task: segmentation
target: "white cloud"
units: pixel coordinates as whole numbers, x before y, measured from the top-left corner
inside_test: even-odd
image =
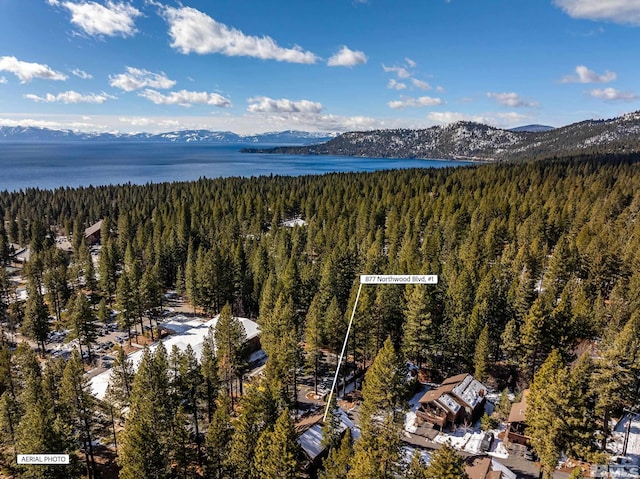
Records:
[[[437,123],[446,124],[453,123],[461,121],[471,121],[481,123],[485,123],[489,120],[487,117],[480,115],[473,115],[460,112],[431,112],[427,115],[428,119],[429,119]]]
[[[617,73],[606,70],[603,75],[599,75],[594,71],[583,65],[578,65],[575,70],[577,75],[566,75],[561,79],[561,83],[607,83],[613,81],[617,78]]]
[[[71,104],[84,103],[101,104],[105,102],[109,99],[114,99],[116,98],[105,93],[97,94],[92,93],[86,94],[82,94],[72,90],[63,92],[56,95],[48,93],[43,97],[32,94],[27,94],[23,96],[26,98],[38,102]]]
[[[170,26],[169,33],[172,39],[171,46],[184,54],[194,52],[200,54],[218,53],[228,56],[244,56],[296,63],[314,64],[317,59],[316,55],[297,46],[290,48],[284,48],[280,46],[271,38],[267,36],[260,37],[245,34],[241,31],[219,22],[196,9],[188,7],[177,8],[167,7],[164,10],[164,15]]]
[[[0,71],[6,71],[12,73],[18,77],[22,83],[27,83],[36,78],[63,81],[67,79],[67,76],[59,72],[52,70],[48,65],[21,61],[13,56],[4,56],[0,58]]]
[[[554,3],[572,17],[577,18],[604,21],[609,21],[618,23],[640,25],[640,2],[637,0],[554,0]]]
[[[93,131],[104,129],[105,126],[91,123],[75,121],[68,119],[61,121],[57,121],[28,118],[21,118],[17,120],[8,118],[0,118],[0,126],[16,127],[17,126],[56,129],[69,129],[81,131]]]
[[[407,86],[405,83],[396,81],[395,79],[390,79],[387,85],[387,88],[392,89],[399,90],[403,90],[407,88]]]
[[[302,100],[294,101],[287,99],[274,99],[266,97],[256,97],[247,99],[249,105],[246,110],[253,113],[302,113],[317,114],[321,113],[324,108],[322,104],[318,102],[314,102],[307,100]]]
[[[367,58],[365,54],[361,51],[354,51],[350,49],[346,46],[343,46],[339,52],[330,57],[327,63],[328,66],[342,66],[349,67],[354,66],[360,64],[364,64],[367,62]]]
[[[78,69],[76,68],[71,71],[72,74],[82,79],[92,79],[93,77],[94,76],[80,69]]]
[[[397,77],[402,79],[406,79],[411,77],[411,75],[407,69],[403,67],[394,66],[388,67],[387,66],[383,64],[382,66],[384,71],[387,72],[392,72],[396,73]]]
[[[492,115],[489,119],[489,124],[492,124],[496,126],[506,126],[510,127],[523,122],[531,118],[530,116],[521,113],[515,112],[500,112]]]
[[[425,81],[420,80],[412,77],[411,81],[414,87],[424,90],[430,90],[431,86]]]
[[[608,87],[610,88],[598,89],[593,89],[588,92],[589,96],[607,101],[633,101],[638,99],[639,97],[633,93],[629,92],[620,91],[614,88]]]
[[[413,60],[411,58],[405,57],[405,61],[407,65],[411,68],[415,68],[417,65],[417,63]]]
[[[393,109],[403,109],[409,107],[427,107],[439,105],[443,104],[444,102],[441,98],[425,96],[416,98],[410,97],[403,97],[401,100],[391,101],[386,104]]]
[[[71,14],[71,23],[75,25],[88,35],[97,36],[120,36],[125,37],[134,35],[137,31],[135,27],[135,18],[143,14],[140,11],[128,3],[117,3],[109,0],[103,5],[93,1],[82,1],[78,3],[71,1],[47,0],[50,5],[65,7]]]
[[[170,92],[165,95],[157,91],[149,89],[146,89],[138,95],[143,97],[156,104],[161,105],[178,105],[184,107],[190,107],[194,104],[203,104],[226,108],[233,106],[230,100],[216,93],[181,90],[176,92]]]
[[[162,119],[143,117],[119,117],[118,120],[123,123],[134,126],[143,127],[149,127],[149,126],[165,128],[178,128],[182,127],[182,123],[177,120]]]
[[[441,86],[437,86],[436,89],[436,91],[441,93],[445,91],[445,88]]]
[[[536,102],[526,101],[521,98],[517,93],[513,92],[498,93],[492,92],[487,93],[487,97],[496,101],[502,105],[513,108],[527,108],[536,107],[540,105]]]
[[[8,79],[7,81],[6,77],[2,76],[0,78],[0,84],[4,84],[8,83]]]
[[[172,88],[176,83],[176,81],[169,79],[164,72],[154,73],[147,70],[126,66],[126,72],[109,77],[109,82],[111,86],[116,87],[125,91],[129,92],[144,88],[167,89]]]

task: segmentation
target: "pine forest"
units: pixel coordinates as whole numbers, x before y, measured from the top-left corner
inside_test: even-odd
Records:
[[[563,157],[452,168],[327,174],[319,176],[202,179],[192,182],[0,192],[0,256],[5,266],[0,273],[0,478],[225,478],[270,479],[312,477],[330,479],[465,478],[464,459],[447,443],[425,461],[418,452],[405,457],[404,420],[419,381],[437,384],[448,377],[468,372],[501,396],[489,421],[505,418],[527,388],[527,436],[544,477],[552,477],[561,457],[587,464],[608,464],[613,420],[640,403],[640,154]],[[303,376],[314,378],[309,387],[317,393],[322,378],[332,376],[355,301],[361,274],[438,274],[436,285],[385,285],[362,288],[336,393],[342,402],[347,395],[359,403],[356,432],[340,426],[343,415],[335,402],[322,426],[325,455],[312,467],[305,463],[298,436],[302,409],[298,401]],[[157,341],[169,291],[199,316],[220,318],[199,350],[149,346]],[[89,372],[96,362],[98,330],[111,321],[128,337],[113,349],[112,378],[104,400],[92,395]],[[268,359],[258,374],[251,374],[247,337],[239,318],[250,318],[260,326],[260,346]],[[16,454],[69,453],[69,465],[31,466],[16,464]],[[68,358],[52,355],[50,337],[65,329],[78,346]],[[83,232],[102,219],[98,256]],[[29,246],[30,256],[25,265],[15,265],[15,249]],[[55,246],[57,236],[71,238],[70,255]],[[135,367],[126,355],[136,342],[142,358]],[[21,297],[11,277],[18,269],[27,295]],[[356,378],[356,392],[344,391],[348,378]]]

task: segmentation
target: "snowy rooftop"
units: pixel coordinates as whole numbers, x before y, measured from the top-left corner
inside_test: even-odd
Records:
[[[219,315],[208,321],[204,322],[197,319],[188,319],[184,316],[178,315],[163,323],[163,327],[166,327],[177,333],[161,341],[169,354],[175,344],[182,352],[190,345],[198,359],[200,359],[204,339],[208,333],[210,328],[215,328]],[[93,377],[90,382],[94,396],[99,399],[103,399],[106,393],[107,388],[111,373],[111,369],[104,372]],[[259,327],[255,322],[246,318],[238,318],[246,331],[247,340],[254,338],[259,334]],[[128,360],[131,361],[134,370],[137,370],[144,354],[144,350],[139,350],[128,355]],[[148,347],[152,352],[156,349],[158,342]]]
[[[463,396],[464,392],[472,381],[473,381],[473,377],[471,375],[467,375],[462,381],[453,388],[453,393],[459,397]]]
[[[307,222],[304,220],[300,218],[295,218],[297,219],[288,220],[281,223],[282,226],[286,227],[290,227],[292,228],[297,226],[298,227],[306,226]]]
[[[482,400],[486,396],[487,389],[483,384],[476,380],[470,374],[461,374],[446,379],[438,388],[427,391],[419,401],[425,403],[436,401],[447,409],[455,413],[460,409],[460,404],[453,398],[457,398],[474,409]]]
[[[321,446],[323,437],[321,424],[317,423],[310,428],[306,430],[303,434],[298,437],[298,442],[306,454],[313,462],[325,449]],[[338,428],[341,433],[347,429],[347,426],[342,420]]]
[[[450,394],[444,394],[438,398],[437,402],[444,406],[447,409],[453,412],[453,413],[457,413],[461,406],[455,400]]]
[[[485,395],[487,390],[483,384],[469,376],[472,379],[461,392],[457,391],[455,387],[454,393],[467,404],[474,408],[481,402]]]

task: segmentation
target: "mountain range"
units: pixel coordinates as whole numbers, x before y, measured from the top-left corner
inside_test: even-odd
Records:
[[[246,147],[241,150],[246,153],[270,153],[304,155],[325,155],[387,158],[462,159],[484,161],[506,160],[579,153],[617,153],[640,152],[640,110],[607,120],[588,120],[558,128],[542,125],[528,125],[508,130],[472,122],[459,122],[443,126],[436,126],[426,129],[393,129],[351,132],[340,134],[314,133],[290,130],[253,135],[239,135],[235,133],[204,130],[184,130],[157,134],[145,133],[86,133],[69,130],[57,130],[22,126],[0,127],[0,142],[41,142],[106,141],[189,143],[275,145],[271,147]]]
[[[293,131],[272,132],[254,135],[241,135],[231,132],[226,132],[203,130],[186,130],[167,132],[158,134],[144,133],[88,133],[69,130],[60,130],[22,126],[9,127],[3,125],[0,129],[0,142],[41,142],[108,141],[147,142],[159,142],[188,143],[195,142],[221,144],[245,144],[249,143],[270,144],[303,144],[316,143],[328,140],[335,136],[331,134]]]
[[[529,125],[525,127],[507,130],[472,122],[461,122],[419,130],[405,129],[394,129],[344,133],[322,144],[299,146],[267,148],[244,148],[245,153],[269,153],[307,155],[331,155],[390,158],[459,159],[486,161],[506,160],[580,153],[624,153],[640,151],[640,111],[607,120],[589,120],[558,128],[546,127],[542,125]]]

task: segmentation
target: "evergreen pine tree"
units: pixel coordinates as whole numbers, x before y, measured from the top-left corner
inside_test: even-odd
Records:
[[[448,444],[444,444],[440,449],[432,453],[429,465],[427,466],[425,475],[426,479],[470,479],[465,471],[464,460],[461,456],[457,455],[454,449]]]
[[[353,441],[351,431],[348,427],[343,436],[339,446],[331,449],[328,455],[323,461],[323,466],[324,470],[319,473],[319,479],[347,479],[350,468],[350,463],[353,453]]]
[[[213,479],[222,479],[229,476],[226,464],[227,457],[229,453],[233,430],[231,425],[230,410],[231,404],[228,396],[221,391],[218,397],[218,405],[209,424],[206,436],[207,459],[205,469],[209,477]]]
[[[341,434],[340,429],[341,423],[336,396],[334,393],[331,401],[327,418],[322,427],[322,446],[325,448],[337,448],[340,442]]]
[[[420,452],[417,449],[412,456],[411,461],[408,466],[406,472],[404,476],[405,479],[427,479],[427,467],[424,461]]]
[[[488,324],[485,324],[479,337],[476,344],[474,359],[475,372],[474,374],[475,378],[482,382],[488,378],[489,372],[489,331]]]
[[[263,431],[271,429],[275,423],[277,416],[276,405],[273,394],[268,385],[264,384],[255,384],[249,387],[247,392],[243,397],[240,403],[241,413],[234,425],[234,431],[225,465],[231,472],[232,477],[252,478],[252,466],[258,441]]]
[[[545,478],[551,478],[564,448],[569,430],[566,414],[567,409],[571,400],[570,391],[566,379],[566,371],[563,365],[559,352],[555,349],[549,356],[535,376],[530,391],[527,401],[528,405],[526,413],[527,433],[530,437],[532,446],[539,455]]]
[[[22,329],[25,335],[36,342],[42,356],[45,350],[45,343],[50,329],[48,312],[43,296],[33,280],[29,280],[27,287],[27,291],[28,297],[25,305],[24,318]]]
[[[72,420],[76,430],[80,431],[85,456],[87,475],[89,479],[96,477],[96,465],[93,448],[94,430],[93,418],[96,409],[94,398],[92,394],[88,379],[84,375],[84,371],[83,362],[78,352],[74,351],[71,358],[66,365],[60,386],[62,399],[69,411]]]
[[[215,344],[214,329],[210,328],[203,341],[201,360],[201,372],[203,380],[204,396],[207,403],[207,416],[208,422],[212,421],[213,416],[215,409],[215,400],[218,395],[220,387],[220,383],[218,361],[216,354]]]
[[[288,409],[285,409],[278,418],[274,426],[273,431],[267,430],[263,432],[256,447],[256,454],[254,462],[254,466],[260,479],[296,479],[299,473],[300,463],[299,465],[301,451],[300,446],[297,441],[297,437],[290,414]]]
[[[403,352],[407,359],[411,360],[420,368],[424,359],[426,350],[428,351],[430,340],[431,315],[428,309],[426,289],[424,285],[408,285],[405,293],[406,299],[406,306],[404,312],[405,319],[403,329]]]
[[[214,336],[222,379],[225,381],[228,393],[231,398],[233,403],[233,382],[241,371],[243,347],[246,341],[246,333],[241,323],[238,318],[232,315],[230,305],[227,303],[223,308],[216,323]]]
[[[162,404],[166,401],[167,393],[166,388],[162,391],[157,387],[158,383],[166,383],[166,369],[163,377],[154,377],[158,370],[156,359],[146,348],[132,386],[131,401],[131,406],[120,441],[118,461],[120,468],[120,479],[163,479],[171,477],[170,471],[168,449],[169,439],[167,432],[172,419],[164,414]],[[164,393],[163,397],[157,396]]]
[[[70,323],[73,337],[77,338],[80,344],[86,346],[87,356],[90,363],[92,360],[92,351],[91,346],[96,340],[98,336],[97,332],[96,319],[94,311],[91,307],[86,297],[82,291],[78,291],[75,299],[72,304],[72,308],[70,312]]]
[[[128,334],[129,344],[131,344],[131,329],[135,324],[137,305],[135,292],[129,278],[129,275],[125,270],[117,281],[117,293],[116,295],[117,301],[116,305],[119,311],[117,318],[118,325],[121,330],[126,330]]]
[[[130,405],[130,399],[134,375],[133,367],[130,360],[128,360],[123,348],[118,345],[115,350],[115,356],[111,371],[109,382],[106,393],[108,400],[112,403],[121,411]]]
[[[406,370],[400,359],[396,354],[390,338],[388,338],[366,374],[363,389],[363,402],[360,410],[361,424],[361,439],[355,443],[352,467],[349,473],[349,479],[364,477],[384,479],[391,479],[399,473],[401,423],[404,416],[402,412],[405,405],[404,398],[406,391]]]

